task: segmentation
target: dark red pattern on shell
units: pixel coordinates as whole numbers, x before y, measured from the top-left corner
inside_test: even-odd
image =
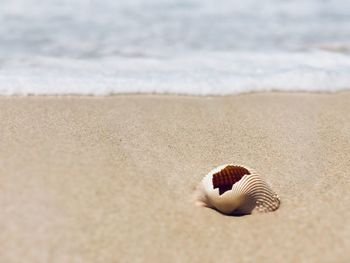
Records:
[[[246,168],[239,166],[228,165],[223,169],[219,172],[214,174],[212,180],[213,185],[214,189],[219,187],[219,194],[221,195],[227,191],[231,190],[233,185],[234,184],[240,180],[243,176],[250,173]]]

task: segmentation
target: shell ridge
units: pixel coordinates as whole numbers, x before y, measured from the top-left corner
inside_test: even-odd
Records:
[[[214,169],[205,176],[201,182],[201,187],[198,187],[197,201],[202,202],[206,206],[216,209],[223,213],[230,214],[240,213],[244,214],[248,214],[257,212],[262,213],[277,210],[280,204],[280,200],[277,194],[272,189],[268,183],[264,181],[262,177],[256,172],[254,170],[242,165],[226,164],[227,165],[222,165]]]

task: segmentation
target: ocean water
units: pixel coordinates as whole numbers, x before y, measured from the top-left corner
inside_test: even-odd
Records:
[[[132,0],[15,0],[1,0],[0,21],[0,94],[6,95],[19,94],[84,94],[103,95],[119,93],[167,93],[205,95],[218,95],[267,90],[331,92],[350,89],[350,0],[297,0],[293,1],[273,0]]]

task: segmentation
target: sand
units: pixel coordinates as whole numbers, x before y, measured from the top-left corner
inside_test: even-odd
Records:
[[[216,97],[165,96],[157,95],[124,95],[105,97],[0,97],[0,261],[8,263],[17,262],[207,262],[350,262],[350,93],[324,94],[266,93]],[[225,216],[211,209],[194,207],[190,200],[194,189],[205,174],[218,165],[229,162],[245,164],[260,172],[279,195],[283,204],[276,212],[238,217]]]

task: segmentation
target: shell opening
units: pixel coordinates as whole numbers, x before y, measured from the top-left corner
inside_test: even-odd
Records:
[[[247,174],[249,175],[250,174],[249,170],[243,167],[239,166],[228,165],[223,169],[217,173],[213,174],[212,181],[214,189],[219,187],[219,195],[223,194],[227,191],[231,190],[234,184],[240,180],[243,176]]]

